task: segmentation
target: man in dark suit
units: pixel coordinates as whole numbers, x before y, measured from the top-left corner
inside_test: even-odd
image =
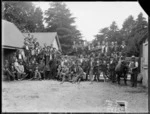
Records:
[[[131,70],[131,79],[132,87],[137,87],[137,82],[138,68],[138,63],[135,59],[135,56],[132,56],[131,58],[132,60],[129,65],[129,67]]]

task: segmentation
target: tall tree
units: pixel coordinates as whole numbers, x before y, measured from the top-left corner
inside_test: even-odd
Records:
[[[120,44],[122,40],[122,37],[119,29],[115,21],[113,21],[109,28],[109,32],[106,34],[108,34],[107,37],[108,35],[108,40],[106,41],[111,42],[112,42],[116,41]]]
[[[52,32],[57,32],[59,37],[63,52],[66,54],[66,53],[71,51],[72,49],[73,41],[77,41],[81,39],[81,35],[80,31],[76,29],[76,27],[72,25],[75,23],[75,19],[70,12],[69,8],[68,10],[66,4],[62,2],[52,2],[51,4],[50,2],[50,6],[49,8],[45,13],[46,17],[45,20],[47,24],[47,31]]]
[[[42,19],[43,17],[42,11],[38,8],[35,7],[32,2],[20,2],[14,1],[16,2],[3,2],[4,4],[3,19],[4,19],[13,23],[23,32],[24,31],[34,32],[39,31],[43,31],[38,29],[40,28],[44,30],[43,25],[44,27]]]
[[[118,31],[119,30],[117,25],[115,21],[114,20],[110,26],[110,30],[114,32]]]
[[[125,43],[129,43],[126,41],[128,41],[129,35],[134,27],[135,27],[136,22],[131,14],[126,20],[125,18],[125,22],[124,20],[122,27],[121,32],[123,36],[123,39],[127,42]]]
[[[36,7],[38,8],[35,8],[33,14],[29,17],[29,21],[34,23],[31,24],[36,27],[32,29],[34,30],[32,31],[37,32],[41,32],[45,31],[44,25],[43,22],[44,21],[43,18],[43,13],[40,7]]]
[[[106,39],[108,36],[109,28],[107,27],[100,29],[99,33],[96,35],[95,36],[95,37],[98,41],[102,43],[102,41]]]
[[[145,18],[144,18],[142,13],[140,13],[137,18],[135,24],[135,26],[132,30],[129,36],[130,40],[129,38],[129,43],[128,47],[129,45],[128,53],[129,55],[133,54],[137,56],[139,56],[140,48],[139,49],[140,45],[140,41],[144,38],[147,38],[148,36],[148,24]]]
[[[145,18],[144,18],[142,13],[140,13],[135,21],[132,15],[131,15],[123,22],[123,26],[122,26],[121,30],[119,30],[116,23],[114,22],[113,21],[111,25],[109,26],[111,27],[106,27],[100,30],[99,34],[95,35],[95,36],[99,41],[103,41],[107,36],[108,38],[107,42],[108,41],[109,42],[113,41],[117,41],[119,45],[120,45],[122,41],[126,41],[127,47],[127,48],[126,52],[127,56],[133,56],[131,55],[139,56],[140,50],[140,44],[141,40],[142,40],[148,37],[148,24]]]

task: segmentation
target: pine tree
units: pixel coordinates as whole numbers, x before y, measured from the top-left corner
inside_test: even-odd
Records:
[[[50,32],[57,32],[62,48],[63,52],[66,54],[72,50],[73,41],[77,41],[81,39],[81,34],[79,30],[77,30],[75,26],[72,25],[75,23],[75,19],[70,12],[69,8],[68,10],[66,4],[62,2],[52,2],[51,4],[50,2],[50,6],[49,8],[45,13],[46,16],[45,21],[47,24],[47,31]]]

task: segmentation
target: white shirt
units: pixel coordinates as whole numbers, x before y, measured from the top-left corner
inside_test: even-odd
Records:
[[[19,66],[19,63],[18,62],[14,62],[14,66],[17,67]]]
[[[108,50],[108,46],[105,47],[107,53]]]
[[[22,55],[20,53],[18,58],[21,59],[22,59]]]
[[[135,62],[135,67],[138,67],[138,62]]]
[[[83,61],[82,57],[80,60],[81,64]]]
[[[14,62],[14,66],[17,71],[20,72],[19,65],[19,63],[18,62]]]
[[[105,45],[102,45],[102,54],[104,51]]]
[[[26,50],[29,50],[28,46],[26,44]]]
[[[122,48],[125,48],[126,45],[121,45]]]
[[[34,49],[32,49],[31,54],[34,55],[35,55],[35,53]]]
[[[23,65],[19,65],[19,69],[21,73],[24,73],[24,66]]]

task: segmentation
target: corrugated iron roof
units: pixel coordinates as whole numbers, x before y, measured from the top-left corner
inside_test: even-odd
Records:
[[[10,46],[8,47],[22,48],[23,47],[24,37],[20,30],[18,29],[16,25],[12,23],[5,20],[2,20],[2,46],[5,47]]]

